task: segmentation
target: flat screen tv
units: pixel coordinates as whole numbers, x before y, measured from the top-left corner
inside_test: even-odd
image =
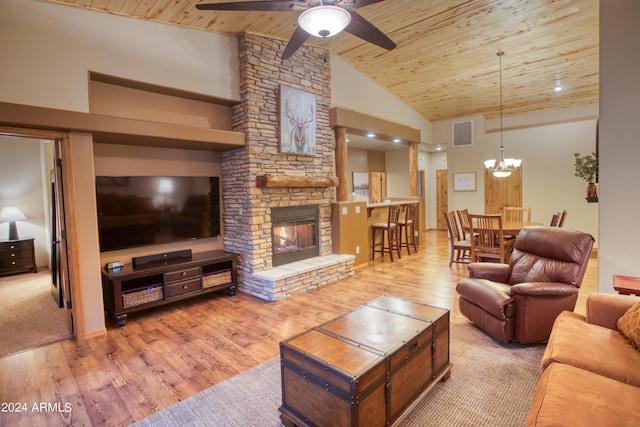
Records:
[[[219,177],[121,176],[97,176],[96,187],[99,239],[101,252],[151,245],[163,244],[196,239],[215,237],[220,235],[220,191]]]

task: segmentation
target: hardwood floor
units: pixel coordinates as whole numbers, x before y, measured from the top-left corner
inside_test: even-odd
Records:
[[[282,301],[268,302],[240,293],[233,297],[221,293],[131,315],[123,328],[109,327],[107,336],[90,339],[83,343],[67,340],[0,359],[0,399],[2,406],[0,425],[22,426],[45,425],[126,426],[279,354],[279,342],[320,323],[331,319],[383,294],[398,296],[453,310],[452,315],[458,314],[455,283],[467,274],[466,265],[456,264],[448,268],[449,242],[445,232],[427,232],[418,254],[405,255],[395,262],[377,260],[357,269],[354,277]],[[591,258],[575,312],[584,313],[585,296],[596,291],[597,259]],[[15,404],[24,412],[15,413]]]

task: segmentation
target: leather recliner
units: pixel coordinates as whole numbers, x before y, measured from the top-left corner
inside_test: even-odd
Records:
[[[458,283],[456,289],[459,294],[459,307],[462,314],[495,339],[502,342],[516,341],[525,344],[548,341],[554,321],[559,313],[565,310],[573,311],[594,241],[590,234],[564,228],[539,226],[523,228],[518,235],[508,264],[477,262],[468,264],[469,276]]]

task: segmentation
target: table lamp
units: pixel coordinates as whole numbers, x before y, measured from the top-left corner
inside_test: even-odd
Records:
[[[0,222],[9,222],[9,240],[19,240],[17,228],[15,221],[19,221],[27,219],[20,209],[15,206],[7,206],[9,207],[4,207],[0,213]]]

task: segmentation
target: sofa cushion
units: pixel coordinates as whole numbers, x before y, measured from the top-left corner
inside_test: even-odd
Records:
[[[572,312],[564,311],[556,318],[541,364],[543,371],[552,363],[557,362],[570,365],[609,377],[616,380],[640,387],[640,352],[633,348],[618,331],[587,323],[584,316]]]
[[[633,344],[636,349],[640,349],[640,302],[635,304],[630,308],[627,311],[617,322],[617,327],[620,332]]]
[[[625,384],[597,374],[568,365],[552,363],[544,372],[538,384],[525,426],[623,426],[640,425],[640,412],[637,408],[640,397],[640,388]]]

